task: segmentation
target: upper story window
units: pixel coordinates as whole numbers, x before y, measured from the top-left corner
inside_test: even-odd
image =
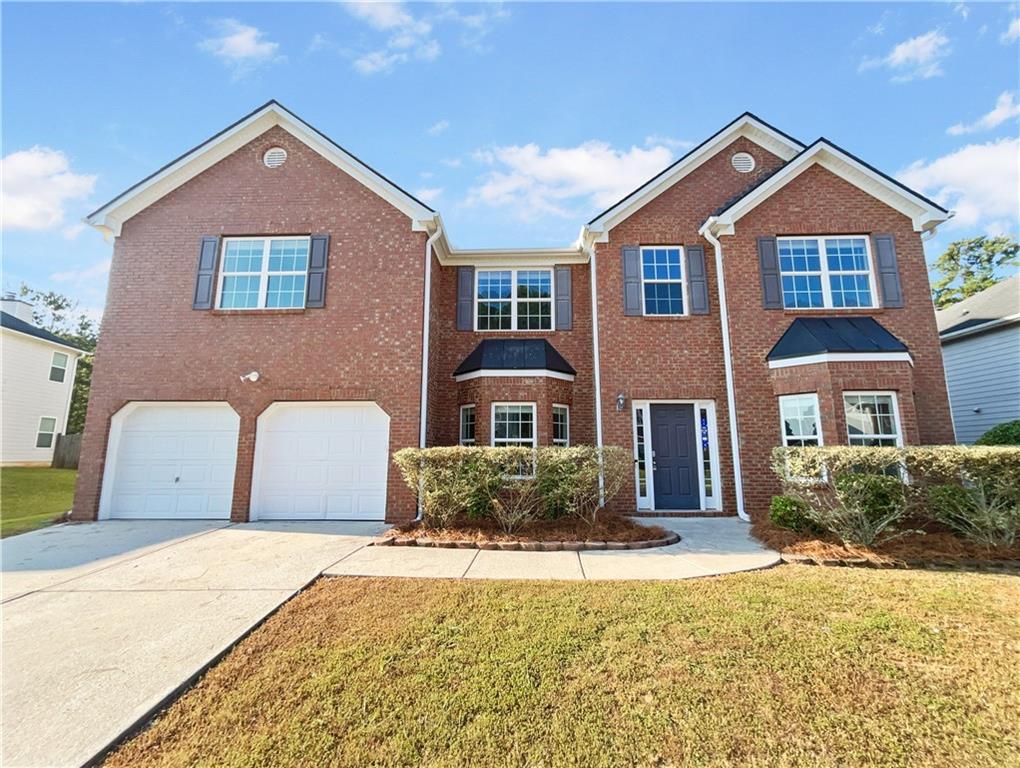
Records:
[[[460,411],[459,434],[459,443],[462,445],[475,445],[476,412],[474,404],[470,404],[461,406]]]
[[[218,291],[217,307],[223,309],[304,308],[305,301],[310,237],[284,237],[280,238],[228,238],[224,239]]]
[[[476,330],[553,330],[552,269],[506,269],[502,270],[478,270],[476,288]]]
[[[55,382],[64,382],[69,361],[69,354],[58,352],[54,352],[51,361],[51,367],[49,373],[49,380]]]
[[[819,419],[819,410],[817,393],[783,396],[779,397],[783,445],[789,447],[817,446],[822,444],[822,440]]]
[[[889,392],[845,392],[844,397],[845,413],[849,444],[864,446],[888,446],[893,447],[902,445],[902,437],[900,427],[898,409],[895,393]]]
[[[784,307],[793,309],[870,308],[876,306],[869,238],[862,236],[789,238],[777,238]]]
[[[677,245],[667,247],[641,247],[643,304],[645,315],[685,315],[683,288],[682,248]]]
[[[552,405],[552,445],[564,447],[569,446],[569,407],[565,405]]]

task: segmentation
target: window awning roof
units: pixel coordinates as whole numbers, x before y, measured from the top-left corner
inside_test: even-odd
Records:
[[[521,371],[523,376],[525,371],[546,371],[573,376],[577,372],[548,341],[543,339],[518,339],[486,339],[480,342],[458,367],[453,376],[460,376],[481,371]]]
[[[766,359],[773,361],[800,358],[831,353],[855,354],[908,353],[907,346],[871,317],[801,317],[794,320],[768,354]]]

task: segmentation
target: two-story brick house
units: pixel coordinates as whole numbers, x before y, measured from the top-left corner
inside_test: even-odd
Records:
[[[823,139],[806,146],[747,113],[582,228],[577,243],[565,249],[454,249],[440,215],[275,102],[268,103],[116,198],[87,219],[116,241],[73,514],[78,519],[117,517],[214,517],[248,519],[408,519],[416,504],[388,459],[403,446],[454,444],[531,445],[585,443],[624,446],[634,454],[634,477],[612,506],[615,512],[762,514],[775,487],[768,465],[772,447],[787,444],[952,442],[953,436],[921,238],[951,214]]]

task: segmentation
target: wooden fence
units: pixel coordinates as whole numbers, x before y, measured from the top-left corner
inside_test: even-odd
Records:
[[[51,466],[54,468],[78,468],[82,436],[80,433],[69,435],[57,434]]]

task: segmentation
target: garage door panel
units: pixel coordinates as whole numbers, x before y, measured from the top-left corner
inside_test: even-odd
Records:
[[[298,465],[293,472],[294,480],[299,486],[308,485],[318,486],[323,484],[326,474],[326,467],[318,463],[308,463]]]
[[[297,442],[297,458],[306,461],[317,461],[328,455],[329,440],[327,436],[323,435],[306,435],[299,438]]]
[[[341,458],[354,458],[358,452],[358,438],[356,434],[349,433],[341,435],[334,435],[329,438],[329,443],[328,454],[330,458],[340,459]]]

